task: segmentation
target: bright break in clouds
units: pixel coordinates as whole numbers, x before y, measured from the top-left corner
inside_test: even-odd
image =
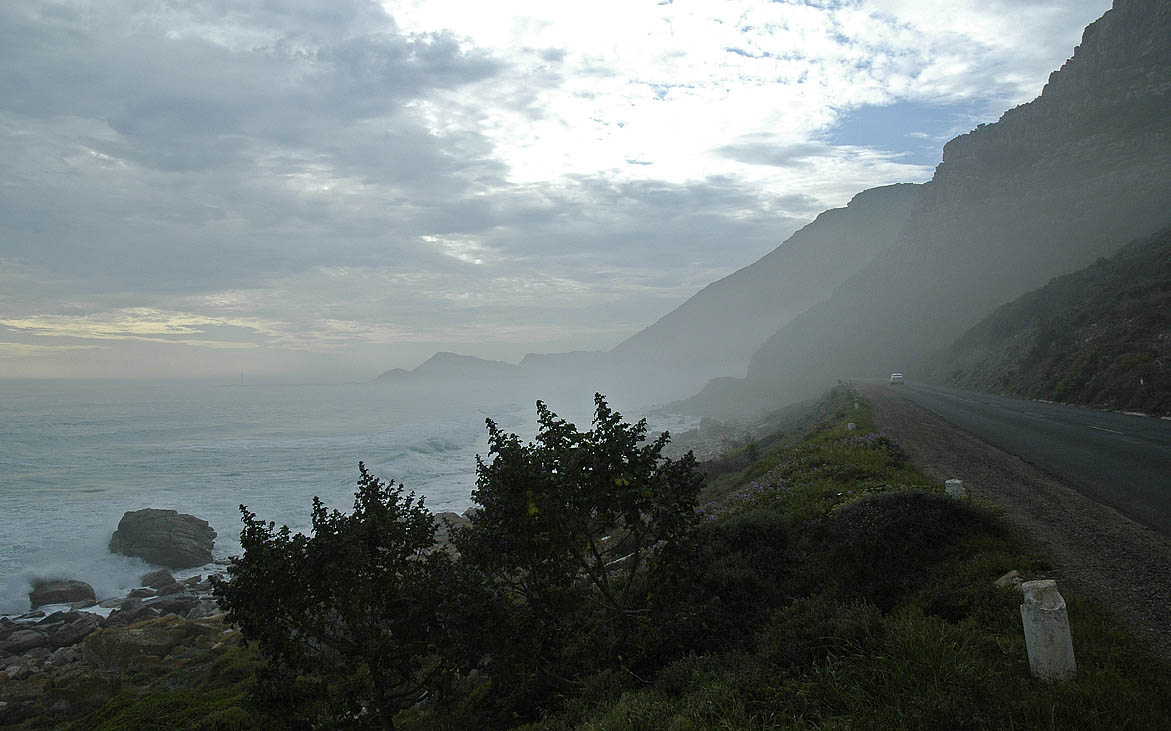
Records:
[[[861,2],[368,2],[361,0],[86,2],[5,2],[0,18],[0,377],[256,374],[366,378],[390,366],[413,366],[438,348],[515,360],[525,352],[609,347],[661,316],[706,284],[760,257],[821,211],[871,186],[928,179],[946,139],[1037,95],[1049,73],[1070,56],[1084,26],[1108,8],[1106,0],[1015,2],[892,0]]]

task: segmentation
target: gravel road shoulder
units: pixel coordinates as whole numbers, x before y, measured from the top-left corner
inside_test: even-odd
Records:
[[[898,440],[917,467],[935,479],[961,478],[972,496],[1001,506],[1014,529],[1052,564],[1060,582],[1109,609],[1120,622],[1148,642],[1160,655],[1171,660],[1171,539],[1129,519],[1117,511],[1086,496],[1047,473],[1006,452],[989,445],[883,386],[859,385],[858,390],[870,400],[881,432]]]

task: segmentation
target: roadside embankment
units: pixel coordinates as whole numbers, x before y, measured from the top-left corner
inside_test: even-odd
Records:
[[[879,430],[900,442],[916,466],[934,479],[962,478],[974,497],[997,504],[1018,534],[1052,563],[1055,573],[1079,593],[1108,608],[1118,620],[1166,658],[1171,658],[1171,602],[1171,539],[1129,519],[1116,510],[1091,499],[1047,473],[1010,454],[989,445],[883,386],[863,385],[858,388],[870,400]]]

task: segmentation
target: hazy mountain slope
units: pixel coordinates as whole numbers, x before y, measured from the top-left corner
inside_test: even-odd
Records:
[[[742,374],[753,351],[771,334],[809,306],[828,298],[833,289],[894,243],[904,224],[921,185],[901,184],[867,190],[854,197],[846,207],[825,211],[763,258],[709,285],[650,326],[619,344],[610,353],[616,362],[640,365],[667,365],[705,371],[705,376]]]
[[[1150,238],[1130,244],[1114,256],[1060,278],[1000,308],[963,335],[935,359],[927,375],[938,381],[959,387],[1158,414],[1171,414],[1171,227]]]
[[[996,124],[984,125],[949,142],[932,180],[924,186],[899,241],[839,288],[831,299],[802,314],[762,345],[752,358],[745,387],[753,396],[776,402],[797,398],[839,378],[910,371],[996,307],[1058,276],[1077,269],[1171,222],[1171,4],[1164,0],[1117,0],[1113,9],[1087,28],[1074,55],[1049,81],[1039,99],[1006,112]]]
[[[396,368],[380,374],[378,380],[424,379],[455,380],[480,380],[514,377],[520,376],[520,370],[517,365],[501,361],[489,360],[447,352],[438,352],[426,361],[410,371]]]
[[[767,255],[752,264],[708,286],[661,319],[608,352],[586,351],[528,355],[517,365],[440,352],[412,371],[392,370],[378,376],[383,381],[421,379],[475,380],[501,377],[558,382],[588,383],[586,387],[612,394],[637,394],[642,401],[661,401],[692,392],[713,375],[744,372],[751,354],[767,337],[811,305],[828,298],[834,288],[896,241],[922,185],[900,184],[865,190],[854,197],[846,207],[825,211]]]

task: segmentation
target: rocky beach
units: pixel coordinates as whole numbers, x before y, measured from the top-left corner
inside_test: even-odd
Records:
[[[42,673],[53,675],[68,673],[77,662],[94,669],[105,669],[140,656],[163,658],[182,645],[181,653],[194,650],[185,640],[211,636],[210,629],[216,627],[225,632],[220,611],[211,593],[215,582],[224,576],[229,560],[210,561],[216,533],[201,519],[172,510],[145,509],[126,513],[111,537],[110,550],[143,558],[163,567],[142,574],[140,584],[123,597],[99,597],[91,585],[76,578],[37,581],[29,593],[30,611],[21,615],[0,617],[0,680],[20,680]],[[177,578],[170,569],[186,569]],[[0,708],[0,714],[8,712],[8,707]]]

